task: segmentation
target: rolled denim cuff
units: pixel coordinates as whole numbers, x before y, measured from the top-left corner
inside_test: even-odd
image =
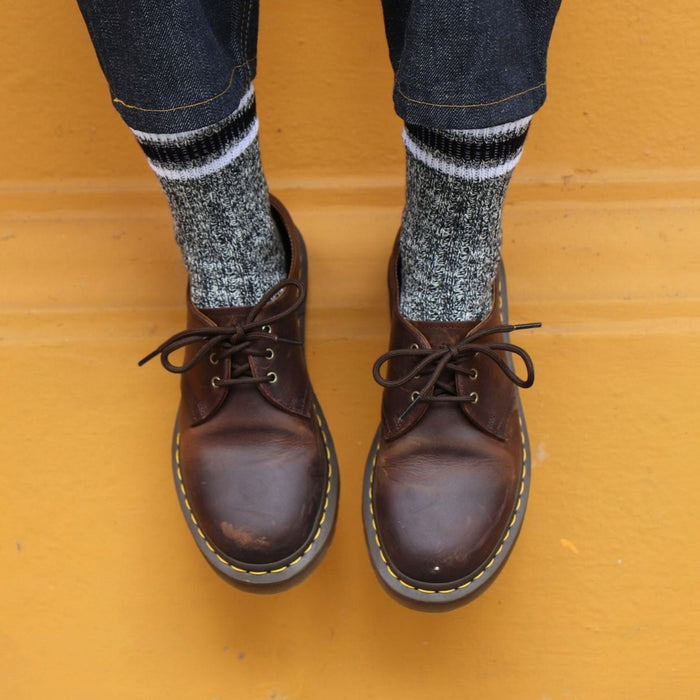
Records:
[[[435,129],[465,129],[486,128],[516,121],[535,113],[545,101],[547,51],[560,0],[413,0],[382,0],[391,62],[395,73],[394,103],[397,113],[405,122]]]
[[[218,123],[234,112],[248,90],[256,72],[258,0],[239,0],[235,2],[206,2],[198,0],[144,0],[125,2],[94,0],[77,0],[92,39],[100,64],[109,84],[113,104],[128,126],[142,132],[168,134],[195,130]]]
[[[542,84],[501,100],[480,104],[439,104],[413,99],[405,95],[397,84],[394,91],[394,103],[397,114],[407,123],[416,124],[433,129],[461,129],[484,128],[516,121],[534,114],[545,102],[546,94],[546,86]]]
[[[112,95],[112,103],[127,124],[131,129],[151,133],[179,133],[203,128],[220,122],[230,116],[237,108],[250,87],[250,76],[255,74],[255,61],[248,65],[246,70],[237,69],[233,70],[226,85],[219,91],[192,103],[179,104],[175,101],[171,107],[155,107],[143,105],[133,105],[116,95]]]

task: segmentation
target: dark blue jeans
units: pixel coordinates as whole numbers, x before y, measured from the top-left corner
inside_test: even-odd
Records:
[[[390,56],[395,74],[394,103],[398,115],[407,122],[435,128],[479,128],[510,122],[533,113],[544,103],[547,48],[560,0],[382,0]],[[169,133],[194,129],[219,121],[235,109],[256,73],[258,0],[78,0],[116,107],[130,127],[143,131]]]

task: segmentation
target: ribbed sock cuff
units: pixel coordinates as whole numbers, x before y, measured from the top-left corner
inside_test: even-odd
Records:
[[[195,130],[171,134],[156,134],[132,130],[143,150],[151,167],[159,177],[171,180],[185,180],[206,176],[221,170],[238,157],[253,143],[259,131],[254,90],[252,84],[234,112],[223,120],[215,124]]]
[[[481,180],[497,177],[512,171],[520,158],[531,119],[527,117],[517,121],[498,126],[481,129],[453,130],[436,130],[416,125],[406,124],[403,133],[403,140],[409,154],[432,169],[460,179]]]

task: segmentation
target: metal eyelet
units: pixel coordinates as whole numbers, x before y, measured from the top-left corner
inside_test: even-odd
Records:
[[[412,402],[415,402],[420,395],[420,393],[421,392],[416,391],[412,392],[411,397]]]
[[[469,379],[473,381],[477,379],[478,377],[478,372],[476,368],[471,368],[468,374],[467,375]]]
[[[266,348],[265,353],[266,351],[266,356],[265,354],[266,359],[270,360],[274,359],[275,355],[274,351],[270,348]]]
[[[212,352],[209,357],[209,362],[213,365],[215,365],[219,363],[219,359],[216,354],[215,352]]]
[[[262,326],[261,325],[261,330],[266,333],[271,334],[272,332],[271,326],[266,324]]]
[[[479,399],[479,396],[477,392],[471,392],[469,395],[470,400],[471,398],[471,403],[474,404],[478,403]]]
[[[268,371],[267,376],[272,378],[269,381],[269,383],[273,384],[277,382],[278,378],[277,374],[274,372],[269,372]]]
[[[420,349],[418,344],[417,343],[413,343],[410,345],[410,349],[415,350],[416,350]]]
[[[215,377],[212,377],[211,382],[212,387],[216,388],[220,388],[220,384],[219,383],[221,380],[221,378],[217,376],[213,376]]]

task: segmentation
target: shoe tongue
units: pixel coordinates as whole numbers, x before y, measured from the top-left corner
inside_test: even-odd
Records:
[[[480,321],[454,322],[426,321],[415,321],[411,324],[424,335],[432,346],[435,347],[442,344],[453,345],[459,342],[470,332],[479,325]]]
[[[224,308],[199,309],[200,312],[214,322],[217,326],[222,327],[233,326],[244,321],[250,311],[250,307],[228,307]]]

